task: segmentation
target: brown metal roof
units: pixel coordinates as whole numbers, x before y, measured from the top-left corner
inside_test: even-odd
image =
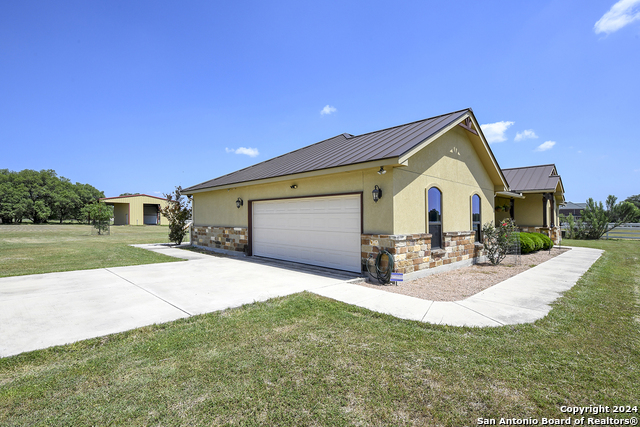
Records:
[[[345,133],[234,172],[184,189],[184,193],[215,187],[282,176],[397,157],[402,155],[443,129],[461,118],[471,110],[466,109],[394,127],[356,136]]]
[[[517,168],[501,169],[508,182],[511,190],[516,192],[537,191],[547,191],[554,192],[561,177],[556,173],[556,168],[554,164],[543,165]]]

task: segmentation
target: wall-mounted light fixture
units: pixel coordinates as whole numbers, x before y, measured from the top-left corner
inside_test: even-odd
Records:
[[[382,195],[382,190],[377,186],[379,185],[375,185],[373,192],[372,190],[373,201],[377,203],[379,199],[380,199]]]
[[[236,207],[239,209],[242,205],[243,207],[243,200],[239,197],[236,201]]]
[[[386,173],[386,169],[385,171],[383,166],[381,166],[379,171],[377,173],[381,175]]]
[[[294,184],[289,187],[292,189],[296,189],[299,187],[295,184]]]

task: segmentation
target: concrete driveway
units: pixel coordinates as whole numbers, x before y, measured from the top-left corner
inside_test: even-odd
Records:
[[[216,257],[163,246],[140,245],[152,250],[189,259],[184,262],[167,263],[0,278],[0,357],[124,331],[143,326],[171,321],[185,317],[224,309],[341,283],[354,278],[353,274],[311,267],[298,266],[288,263]]]

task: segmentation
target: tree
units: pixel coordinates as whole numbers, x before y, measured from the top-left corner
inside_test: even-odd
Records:
[[[109,229],[110,221],[113,216],[113,206],[106,205],[103,201],[83,207],[84,215],[89,217],[94,227],[98,230],[98,234],[103,234]]]
[[[64,219],[69,219],[74,209],[81,208],[81,201],[79,195],[78,195],[74,186],[68,179],[61,177],[59,182],[55,184],[55,189],[52,195],[53,214],[59,219],[60,224],[62,224]]]
[[[75,187],[75,191],[79,198],[80,202],[73,210],[70,214],[70,216],[80,222],[86,221],[87,217],[83,210],[83,206],[94,203],[101,198],[104,197],[104,193],[98,190],[92,186],[88,184],[82,184],[77,182],[74,187]]]
[[[633,204],[637,209],[636,216],[629,221],[634,222],[640,222],[640,194],[636,195],[633,195],[624,200],[626,201],[624,202],[629,202]]]
[[[606,209],[602,202],[595,202],[592,198],[588,198],[585,209],[582,212],[581,222],[585,229],[584,238],[589,239],[599,239],[608,231],[624,223],[628,222],[637,215],[637,209],[631,202],[626,202],[616,203],[617,199],[615,196],[609,195],[606,201]]]
[[[19,172],[10,171],[6,169],[0,169],[0,218],[3,223],[20,223],[25,217],[36,223],[41,223],[53,218],[57,219],[61,222],[65,219],[75,218],[79,220],[84,219],[81,213],[82,208],[104,196],[103,192],[99,191],[90,185],[77,183],[73,185],[67,178],[59,177],[54,170],[44,170],[38,171],[26,169]]]
[[[629,202],[633,204],[638,208],[640,209],[640,194],[636,195],[634,195],[629,197],[624,201]]]
[[[160,211],[169,221],[169,240],[179,245],[182,241],[187,232],[187,222],[191,217],[191,212],[190,199],[181,194],[182,190],[181,186],[177,186],[174,192],[169,194],[163,194],[169,203],[165,207],[161,207]]]

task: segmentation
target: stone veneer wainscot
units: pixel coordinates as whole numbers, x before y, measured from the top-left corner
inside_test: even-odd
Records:
[[[418,234],[397,235],[363,234],[361,238],[362,249],[361,256],[364,264],[370,256],[377,256],[379,248],[383,248],[394,256],[394,272],[412,275],[409,277],[418,277],[424,274],[410,274],[422,272],[460,262],[460,266],[468,265],[475,262],[484,255],[482,245],[474,242],[476,234],[472,231],[462,231],[460,232],[443,232],[443,247],[438,249],[431,249],[431,234],[424,233]]]
[[[193,226],[191,234],[191,243],[196,246],[219,250],[227,252],[240,253],[244,253],[248,242],[248,237],[247,228],[239,227],[200,226]]]

